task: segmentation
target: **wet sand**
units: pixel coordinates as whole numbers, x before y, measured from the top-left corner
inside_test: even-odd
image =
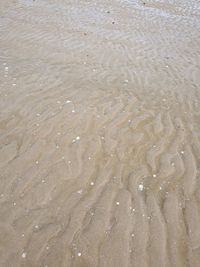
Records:
[[[121,0],[112,1],[60,0],[1,0],[0,5],[0,222],[0,267],[200,267],[200,4],[194,0],[157,1]]]

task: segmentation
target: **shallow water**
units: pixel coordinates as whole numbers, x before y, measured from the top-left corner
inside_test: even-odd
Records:
[[[193,0],[158,1],[120,0],[113,1],[59,0],[1,0],[0,5],[0,222],[0,266],[5,267],[167,267],[200,267],[200,82],[200,4]]]

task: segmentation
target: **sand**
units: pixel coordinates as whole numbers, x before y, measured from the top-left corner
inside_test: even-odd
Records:
[[[200,12],[199,0],[143,0],[88,1],[84,0],[0,0],[0,267],[200,267],[200,261]]]

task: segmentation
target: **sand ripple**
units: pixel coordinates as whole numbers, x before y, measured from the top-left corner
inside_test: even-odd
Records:
[[[181,267],[185,266],[199,267],[200,263],[200,134],[199,53],[200,41],[199,36],[200,22],[198,1],[140,1],[102,1],[95,3],[90,1],[34,0],[4,1],[0,3],[0,177],[0,266],[11,267],[148,267]]]

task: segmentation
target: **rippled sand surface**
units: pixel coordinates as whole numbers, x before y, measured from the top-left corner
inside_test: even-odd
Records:
[[[200,267],[200,2],[195,0],[143,0],[88,1],[84,0],[0,0],[0,267]]]

